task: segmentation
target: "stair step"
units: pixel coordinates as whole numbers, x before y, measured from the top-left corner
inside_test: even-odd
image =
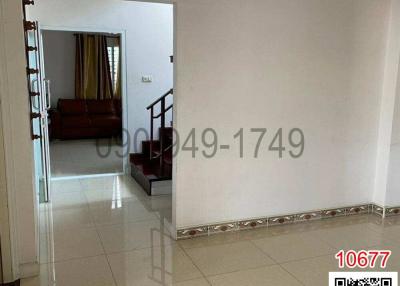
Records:
[[[167,164],[172,164],[172,150],[168,150],[164,152],[164,162]],[[156,157],[157,157],[161,155],[161,152],[158,150],[153,152],[155,158]]]
[[[131,174],[149,195],[151,195],[152,183],[157,181],[172,180],[172,164],[173,158],[172,153],[172,149],[166,150],[164,153],[163,160],[164,164],[160,165],[160,146],[160,140],[153,140],[153,142],[146,140],[142,142],[142,153],[136,153],[130,154]],[[173,140],[173,127],[166,127],[164,128],[159,128],[159,136],[163,136],[164,149],[171,145]],[[154,159],[150,159],[150,153],[151,151]]]
[[[167,141],[172,142],[173,136],[173,128],[171,127],[165,127],[163,128],[159,128],[159,134],[160,138],[162,133],[164,137],[164,139],[167,139]]]
[[[172,165],[165,164],[161,167],[159,160],[149,160],[151,159],[144,160],[139,163],[134,158],[132,163],[131,161],[131,175],[142,187],[147,193],[148,195],[152,195],[152,185],[154,182],[161,181],[172,180]]]

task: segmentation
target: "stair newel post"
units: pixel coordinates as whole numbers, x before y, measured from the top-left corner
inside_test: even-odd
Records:
[[[154,109],[155,108],[151,107],[150,118],[151,116],[150,125],[150,160],[152,159],[153,155],[153,131],[154,125],[153,127],[154,123],[153,124],[154,116]]]
[[[161,127],[159,137],[160,135],[160,166],[163,167],[164,161],[164,138],[165,120],[165,97],[163,97],[161,101]]]

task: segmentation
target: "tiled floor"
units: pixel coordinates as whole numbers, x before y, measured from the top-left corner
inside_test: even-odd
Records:
[[[22,281],[22,286],[43,286],[47,285],[68,286],[148,286],[158,285],[201,286],[211,285],[218,286],[255,286],[264,285],[279,286],[304,285],[311,286],[328,285],[328,271],[338,271],[334,254],[340,249],[391,249],[393,253],[387,270],[400,271],[400,218],[389,218],[383,223],[378,217],[365,215],[311,222],[231,233],[176,242],[171,237],[169,233],[171,221],[171,196],[148,197],[130,177],[119,176],[94,179],[59,181],[54,183],[52,204],[41,209],[41,247],[40,252],[41,270],[40,277]]]
[[[50,143],[51,171],[54,178],[61,177],[98,174],[113,173],[123,172],[123,161],[122,157],[123,153],[122,147],[115,142],[115,139],[101,139],[97,140],[91,139],[85,140],[55,140]]]

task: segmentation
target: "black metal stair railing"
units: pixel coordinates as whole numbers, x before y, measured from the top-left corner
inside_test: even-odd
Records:
[[[163,133],[165,129],[165,121],[166,113],[173,108],[173,103],[166,108],[166,99],[169,95],[173,95],[173,89],[170,89],[169,91],[156,100],[146,108],[150,111],[150,160],[159,158],[161,167],[163,166],[165,153],[173,147],[171,146],[165,146],[165,137]],[[153,147],[154,139],[154,120],[158,119],[160,117],[160,123],[159,146],[159,153],[155,156]],[[154,110],[157,105],[160,105],[160,113],[154,116]]]

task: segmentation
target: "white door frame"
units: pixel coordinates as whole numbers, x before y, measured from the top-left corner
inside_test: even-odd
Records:
[[[33,180],[33,147],[30,131],[30,108],[28,100],[28,95],[26,71],[25,44],[23,40],[22,13],[22,2],[10,0],[0,1],[0,38],[5,40],[0,42],[0,58],[3,64],[0,65],[0,102],[1,114],[0,124],[2,124],[3,140],[1,144],[4,151],[0,160],[4,160],[5,188],[0,190],[1,197],[7,197],[7,205],[0,204],[0,213],[8,212],[8,224],[0,225],[8,230],[1,229],[2,235],[2,247],[4,278],[5,282],[11,282],[20,278],[37,274],[39,270],[39,264],[37,260],[38,251],[36,245],[39,236],[35,232],[37,212]],[[25,212],[20,212],[23,206]]]
[[[8,199],[8,211],[0,203],[0,212],[6,211],[9,215],[9,236],[2,236],[3,252],[3,258],[10,258],[5,280],[12,281],[16,279],[38,274],[39,270],[38,263],[20,264],[24,261],[19,254],[27,248],[33,253],[32,245],[26,246],[28,240],[33,241],[30,236],[24,236],[25,232],[30,234],[32,227],[36,227],[37,210],[34,209],[35,215],[31,217],[31,209],[27,210],[28,214],[18,219],[17,214],[18,207],[25,202],[19,201],[23,196],[26,200],[35,198],[35,191],[33,183],[33,150],[28,127],[30,123],[29,119],[27,98],[22,96],[27,96],[25,65],[21,62],[25,58],[23,47],[23,41],[18,37],[11,37],[9,31],[10,23],[6,23],[3,16],[15,16],[15,25],[19,25],[22,12],[21,5],[9,5],[4,9],[0,9],[0,34],[2,39],[7,38],[9,42],[0,41],[0,59],[13,66],[13,71],[7,70],[7,65],[0,65],[0,91],[1,97],[0,101],[1,117],[0,123],[3,128],[4,142],[0,142],[5,148],[5,167],[7,188],[4,194]],[[121,34],[121,46],[125,50],[121,55],[121,66],[122,81],[126,83],[122,85],[123,122],[124,126],[127,126],[128,118],[127,107],[126,32],[122,30],[113,30],[102,29],[97,32],[109,32]],[[176,78],[176,3],[174,3],[174,101],[174,118],[176,118],[176,105],[177,101]],[[78,31],[96,32],[96,28],[50,26],[43,26],[41,30]],[[172,226],[175,227],[175,191],[176,187],[174,183],[173,188],[173,219]],[[176,158],[174,158],[173,182],[175,182],[176,172]],[[0,1],[0,8],[5,3],[16,3],[12,0]],[[33,219],[27,220],[23,226],[20,220],[29,216]],[[17,176],[22,173],[26,177],[22,180],[18,180]],[[9,58],[10,46],[16,52]],[[128,157],[124,165],[124,170],[128,171]],[[158,3],[162,2],[171,4],[171,2],[154,0],[149,2]],[[18,113],[18,120],[13,120],[13,113]],[[16,32],[23,34],[22,24]],[[18,155],[20,146],[25,153]],[[15,162],[12,158],[25,158]],[[32,253],[28,253],[29,258],[32,258]],[[26,100],[26,105],[20,104]],[[37,204],[33,202],[33,209]],[[38,250],[35,246],[36,255]],[[177,234],[172,232],[175,237]]]
[[[7,206],[10,199],[8,195],[9,187],[7,187],[7,178],[6,174],[7,166],[5,155],[5,138],[6,134],[4,134],[3,129],[4,120],[3,119],[4,114],[3,110],[5,107],[4,97],[2,96],[0,100],[0,171],[1,169],[0,178],[0,244],[1,248],[0,257],[2,268],[3,273],[0,274],[4,281],[14,281],[14,276],[13,269],[18,266],[12,263],[16,261],[12,256],[12,252],[16,253],[14,247],[14,251],[11,238],[10,227],[13,222],[10,222],[9,214],[9,210]],[[7,78],[7,72],[6,65],[0,65],[0,94],[6,94],[8,85]],[[3,16],[0,12],[0,38],[4,39]],[[0,57],[5,57],[5,51],[4,42],[0,41]],[[0,2],[0,11],[3,11],[3,2]]]
[[[120,43],[122,51],[120,54],[121,56],[121,83],[122,91],[121,89],[122,113],[122,138],[123,142],[128,142],[127,136],[130,136],[123,130],[128,130],[128,109],[127,86],[127,80],[126,39],[126,30],[122,30],[114,29],[87,27],[73,26],[64,26],[52,25],[50,26],[44,25],[40,26],[39,35],[43,52],[43,57],[41,57],[41,60],[44,64],[45,53],[43,43],[43,32],[46,31],[74,32],[92,33],[119,34],[121,38],[121,43]],[[51,178],[51,180],[58,180],[73,179],[89,177],[93,177],[112,176],[118,174],[127,174],[128,170],[129,162],[129,154],[127,154],[129,150],[129,146],[124,145],[122,152],[126,158],[123,158],[123,173],[99,174],[76,176],[70,176],[58,178]],[[45,69],[44,74],[45,76]]]

